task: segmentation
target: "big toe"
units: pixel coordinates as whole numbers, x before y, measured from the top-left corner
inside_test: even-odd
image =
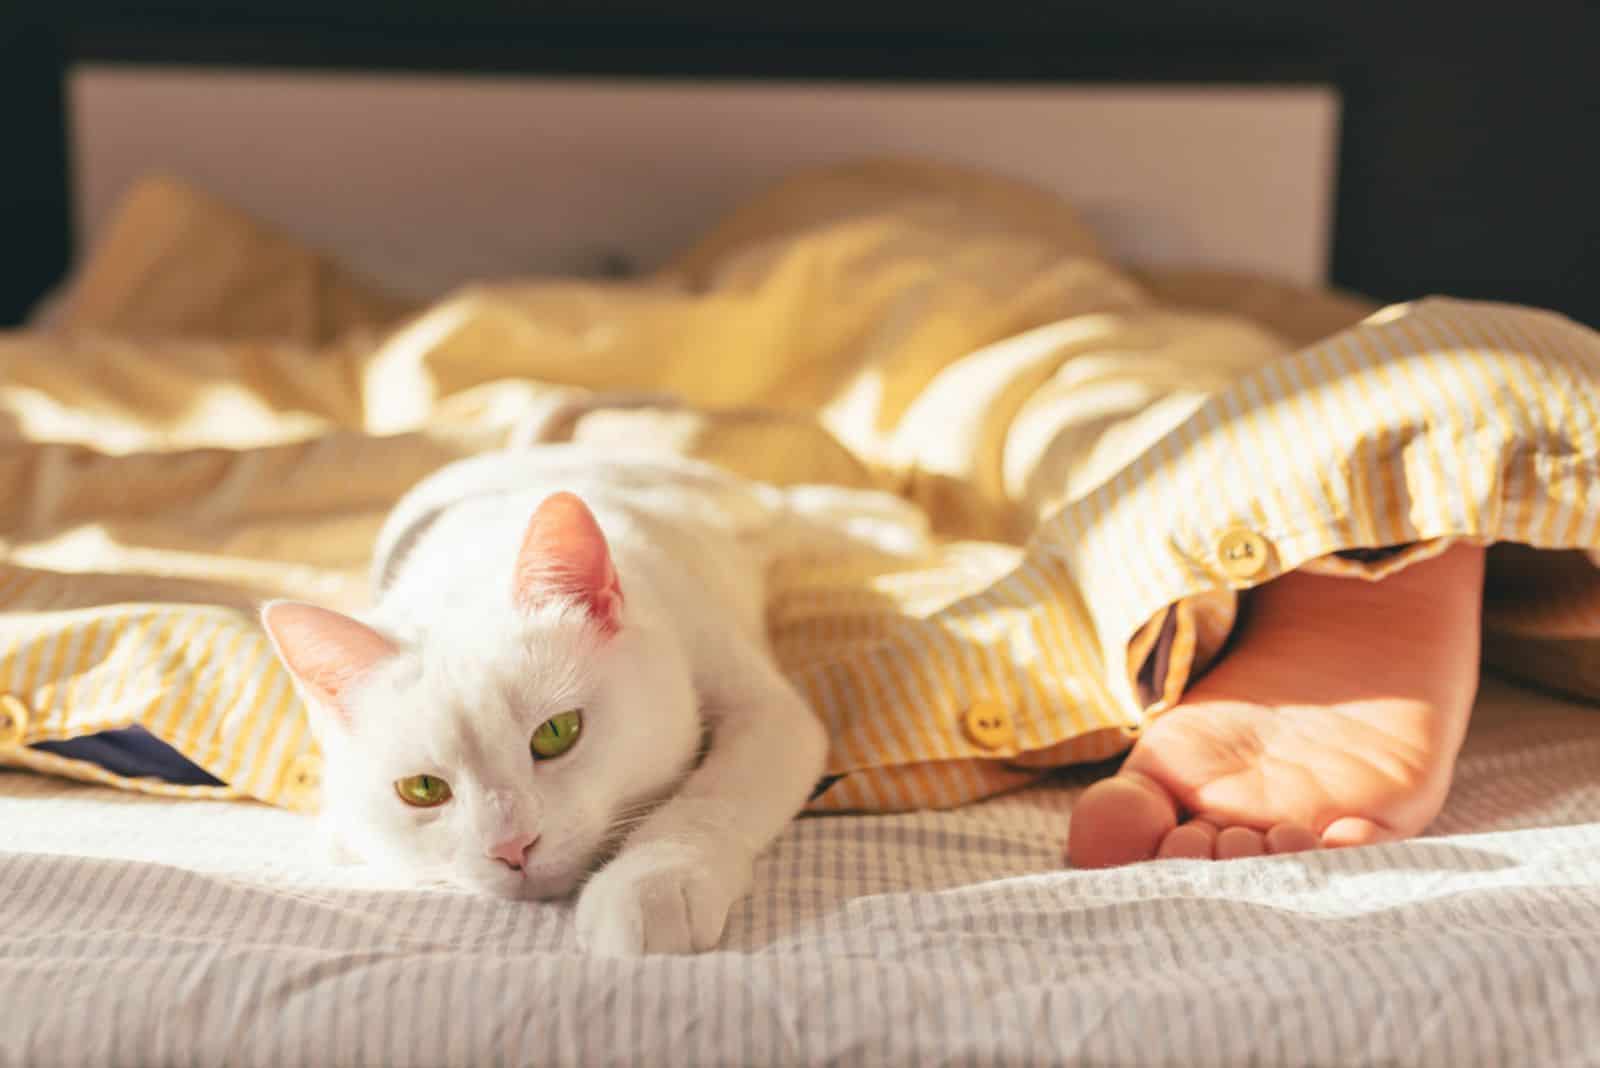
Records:
[[[1163,839],[1177,825],[1177,806],[1170,794],[1155,781],[1140,773],[1125,770],[1114,776],[1088,787],[1072,809],[1066,858],[1072,866],[1082,868],[1101,868],[1137,862],[1155,857]]]

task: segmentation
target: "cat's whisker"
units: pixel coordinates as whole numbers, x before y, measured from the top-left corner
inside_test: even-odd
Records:
[[[608,823],[603,837],[613,837],[622,832],[628,831],[648,821],[652,813],[646,812],[631,816],[616,818]]]
[[[662,803],[662,799],[657,797],[627,803],[619,807],[617,815],[630,815],[652,811]]]
[[[608,833],[614,833],[620,830],[630,829],[647,821],[655,813],[655,805],[650,808],[633,814],[616,817],[608,825]]]
[[[610,821],[611,825],[639,822],[649,818],[656,810],[657,806],[652,805],[630,812],[619,813]]]

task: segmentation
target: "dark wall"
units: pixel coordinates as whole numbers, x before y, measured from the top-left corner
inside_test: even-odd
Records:
[[[11,151],[0,163],[0,289],[0,325],[18,323],[35,299],[66,270],[69,251],[67,240],[68,192],[64,179],[67,160],[61,121],[58,38],[46,28],[17,21],[8,24],[0,13],[0,145]]]
[[[145,5],[79,0],[47,17],[0,14],[0,91],[15,159],[0,170],[0,195],[12,222],[0,261],[0,322],[11,322],[63,271],[67,245],[57,66],[65,57],[561,71],[1034,79],[1294,77],[1312,70],[1339,81],[1345,112],[1332,277],[1338,284],[1390,300],[1437,292],[1539,304],[1600,326],[1600,5],[1544,0],[1466,11],[1467,5],[1260,0],[1088,2],[839,0],[754,4],[741,0],[547,0],[538,4],[483,0],[173,0]]]

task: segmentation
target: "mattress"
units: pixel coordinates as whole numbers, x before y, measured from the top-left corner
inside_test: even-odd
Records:
[[[761,860],[754,895],[734,909],[722,949],[699,957],[590,958],[577,951],[568,903],[512,903],[444,890],[388,888],[364,868],[327,860],[306,817],[250,802],[171,801],[18,772],[0,773],[0,1064],[460,1065],[521,1064],[1600,1064],[1600,712],[1488,678],[1449,803],[1426,838],[1387,846],[1219,863],[1165,860],[1112,871],[1064,871],[1060,858],[1073,798],[1093,768],[956,811],[801,818]]]

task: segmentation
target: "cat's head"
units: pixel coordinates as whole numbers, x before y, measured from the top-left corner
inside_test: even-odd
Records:
[[[587,875],[620,833],[679,780],[699,751],[700,724],[689,670],[677,643],[652,633],[627,610],[607,543],[591,513],[575,495],[557,493],[538,506],[502,590],[481,598],[439,589],[437,613],[404,635],[386,633],[348,616],[308,604],[276,601],[263,609],[263,623],[307,703],[324,756],[322,813],[342,842],[358,854],[421,882],[446,881],[509,898],[566,895]]]

